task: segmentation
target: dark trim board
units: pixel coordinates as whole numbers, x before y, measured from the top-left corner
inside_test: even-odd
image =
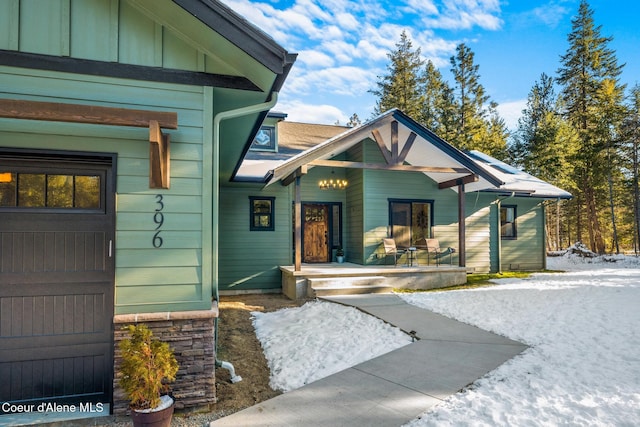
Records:
[[[221,3],[216,1],[194,0],[172,0],[177,4],[213,30],[224,36],[229,41],[265,66],[271,71],[277,74],[286,74],[298,55],[289,53],[279,45],[269,36],[258,28],[250,24],[243,18]]]
[[[109,62],[20,52],[7,50],[0,50],[0,65],[33,69],[48,70],[71,73],[138,80],[201,86],[206,86],[259,92],[260,88],[245,77],[224,75],[190,71]]]

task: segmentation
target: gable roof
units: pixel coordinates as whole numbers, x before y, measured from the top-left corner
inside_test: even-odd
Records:
[[[345,151],[366,139],[373,139],[374,131],[384,136],[386,148],[392,152],[390,133],[393,121],[398,123],[398,141],[407,141],[411,133],[416,134],[415,141],[406,156],[405,160],[409,165],[456,169],[458,172],[423,172],[438,184],[466,177],[471,173],[477,175],[478,181],[465,185],[465,191],[474,191],[502,185],[502,181],[487,170],[481,168],[464,153],[449,144],[399,110],[393,109],[360,126],[350,129],[314,147],[295,156],[275,168],[266,183],[268,185],[285,178],[302,166],[317,160],[328,160]]]
[[[278,153],[268,152],[252,152],[246,156],[237,179],[243,181],[263,182],[268,185],[284,179],[302,166],[317,160],[328,160],[366,139],[372,139],[374,130],[388,136],[384,138],[388,148],[390,129],[392,121],[398,122],[398,141],[406,141],[413,131],[417,136],[405,159],[406,164],[437,167],[466,169],[467,172],[451,173],[423,172],[438,183],[464,177],[470,173],[478,175],[478,181],[465,184],[465,192],[480,191],[522,197],[561,199],[571,199],[571,194],[546,182],[483,153],[475,150],[463,152],[455,148],[399,110],[391,110],[356,128],[349,128],[341,126],[317,125],[282,121],[278,123],[279,148]]]

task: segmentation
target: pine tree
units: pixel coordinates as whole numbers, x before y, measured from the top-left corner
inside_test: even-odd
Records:
[[[566,128],[567,124],[557,113],[557,99],[554,89],[554,79],[542,72],[539,82],[535,82],[527,98],[527,104],[518,123],[517,129],[513,136],[514,142],[511,147],[511,152],[517,165],[533,175],[559,186],[565,187],[569,184],[566,179],[571,169],[570,157],[575,151],[575,134],[572,139],[570,130]]]
[[[420,120],[421,108],[421,90],[423,85],[420,71],[424,63],[420,58],[421,48],[413,50],[413,45],[404,30],[400,35],[400,40],[396,45],[396,50],[387,55],[390,61],[387,69],[388,75],[378,76],[377,89],[369,91],[378,97],[374,111],[376,116],[393,108],[397,108],[416,120]]]
[[[640,85],[636,84],[630,91],[628,110],[621,127],[621,135],[623,155],[627,160],[623,164],[628,172],[629,179],[627,184],[628,192],[632,195],[631,200],[634,221],[634,225],[632,229],[633,240],[633,244],[636,254],[640,251]]]
[[[351,127],[352,128],[360,125],[361,124],[361,120],[360,119],[356,113],[354,113],[349,119],[349,120],[346,124],[347,127]]]
[[[622,67],[617,64],[615,52],[607,47],[612,38],[600,36],[601,27],[595,25],[592,11],[586,0],[582,0],[580,4],[578,14],[572,21],[572,30],[568,36],[569,47],[565,55],[561,57],[561,67],[558,71],[557,80],[562,87],[561,96],[566,109],[564,115],[579,134],[580,146],[575,159],[576,178],[582,194],[587,214],[589,236],[591,249],[601,253],[605,251],[605,245],[599,215],[598,194],[604,191],[601,184],[605,181],[603,173],[606,169],[606,157],[602,153],[608,142],[601,139],[603,127],[613,126],[616,124],[601,121],[608,114],[603,114],[602,90],[605,84],[612,85],[616,91],[624,90],[618,80]]]
[[[454,115],[456,127],[456,133],[450,142],[459,148],[465,150],[477,149],[493,156],[504,159],[506,152],[507,131],[504,122],[499,116],[496,109],[497,105],[493,102],[489,103],[490,98],[479,81],[479,65],[474,63],[474,53],[464,44],[459,44],[456,49],[456,55],[450,58],[451,70],[455,80],[454,91]]]
[[[489,100],[489,96],[486,96],[484,87],[479,83],[479,65],[474,64],[474,53],[464,44],[459,44],[456,48],[456,55],[450,58],[451,70],[455,81],[454,90],[456,93],[456,110],[457,134],[454,143],[458,148],[465,149],[474,149],[473,137],[482,131],[482,126],[486,113],[484,109],[484,104]]]

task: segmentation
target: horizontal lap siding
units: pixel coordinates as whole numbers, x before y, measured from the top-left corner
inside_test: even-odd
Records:
[[[245,291],[249,289],[257,289],[268,290],[281,288],[281,277],[279,265],[292,264],[292,219],[291,206],[292,200],[289,194],[290,187],[283,187],[279,184],[275,184],[263,190],[261,186],[250,188],[238,186],[220,188],[220,223],[225,225],[219,229],[219,290],[224,291]],[[263,197],[275,197],[275,206],[274,231],[250,231],[250,196]]]
[[[137,82],[95,77],[79,77],[65,74],[0,67],[0,97],[149,110],[172,111],[178,113],[178,130],[163,130],[171,139],[171,178],[169,190],[149,189],[149,130],[144,128],[3,119],[0,146],[57,150],[117,153],[116,270],[116,313],[163,310],[210,309],[212,271],[211,262],[203,263],[203,259],[210,259],[207,233],[211,234],[211,216],[202,209],[211,210],[211,191],[203,187],[203,179],[211,182],[211,161],[203,163],[205,132],[201,124],[208,105],[212,105],[211,92],[198,87]],[[154,248],[153,239],[157,225],[154,221],[154,214],[159,205],[157,195],[162,195],[163,224],[160,228],[161,248]]]
[[[544,219],[543,210],[539,200],[510,199],[508,204],[512,205],[516,203],[517,215],[516,221],[517,233],[517,239],[513,240],[502,240],[502,270],[540,270],[544,268],[545,247],[544,246]]]

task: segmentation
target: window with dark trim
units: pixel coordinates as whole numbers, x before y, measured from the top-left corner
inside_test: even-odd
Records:
[[[274,231],[274,213],[275,197],[254,197],[250,196],[250,231]]]
[[[256,135],[250,147],[251,151],[276,151],[276,130],[274,126],[262,126]]]
[[[414,245],[417,240],[432,237],[433,215],[433,200],[399,200],[389,199],[390,232],[398,247],[406,248]]]
[[[23,168],[8,168],[0,166],[0,208],[7,208],[15,210],[53,209],[74,210],[103,210],[104,186],[104,174],[100,172],[91,172],[47,171]]]
[[[516,206],[509,205],[505,205],[500,207],[500,234],[502,239],[517,239],[517,234],[516,219],[517,215]]]

